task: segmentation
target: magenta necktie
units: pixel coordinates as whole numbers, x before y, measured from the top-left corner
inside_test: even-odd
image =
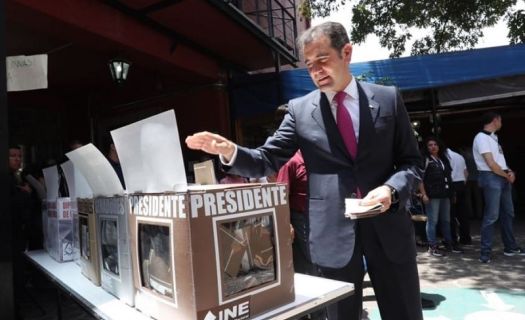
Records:
[[[352,158],[355,159],[357,152],[357,142],[351,116],[347,109],[344,105],[344,100],[347,94],[344,92],[338,92],[335,96],[335,100],[337,104],[337,111],[336,113],[337,125],[346,147]]]

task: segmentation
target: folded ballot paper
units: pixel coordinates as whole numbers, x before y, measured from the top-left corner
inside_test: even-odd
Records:
[[[380,203],[372,205],[364,206],[360,204],[363,199],[349,198],[345,198],[345,217],[352,219],[352,220],[376,216],[380,213],[384,205]]]

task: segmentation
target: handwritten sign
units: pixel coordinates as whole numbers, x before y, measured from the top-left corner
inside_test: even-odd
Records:
[[[48,72],[48,57],[45,53],[40,55],[26,56],[25,55],[6,57],[7,81],[7,87],[8,91],[23,91],[40,89],[44,89],[48,88],[48,80],[47,76]]]

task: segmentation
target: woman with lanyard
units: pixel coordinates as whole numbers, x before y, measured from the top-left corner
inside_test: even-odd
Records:
[[[453,192],[452,188],[451,167],[448,159],[445,154],[446,148],[440,140],[434,137],[430,137],[425,140],[426,148],[422,148],[425,162],[425,170],[423,178],[423,183],[420,184],[420,189],[422,200],[425,206],[425,210],[427,215],[426,232],[429,245],[429,255],[440,257],[444,255],[438,248],[438,243],[436,237],[436,227],[439,221],[441,228],[441,232],[445,240],[445,250],[457,253],[462,253],[461,249],[453,244],[450,227],[450,199]]]

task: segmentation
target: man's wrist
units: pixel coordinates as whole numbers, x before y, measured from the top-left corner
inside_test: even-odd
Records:
[[[233,143],[229,143],[228,147],[228,151],[227,153],[222,155],[223,158],[229,162],[230,162],[233,157],[233,156],[235,152],[235,145]]]
[[[397,190],[393,187],[389,185],[385,184],[385,186],[389,188],[391,193],[391,203],[394,204],[398,203],[399,201],[399,195]]]
[[[237,147],[235,143],[231,143],[231,147],[233,148],[233,150],[231,153],[229,152],[228,151],[229,157],[228,157],[225,155],[220,154],[219,156],[220,160],[223,165],[231,166],[235,161],[237,154]]]

